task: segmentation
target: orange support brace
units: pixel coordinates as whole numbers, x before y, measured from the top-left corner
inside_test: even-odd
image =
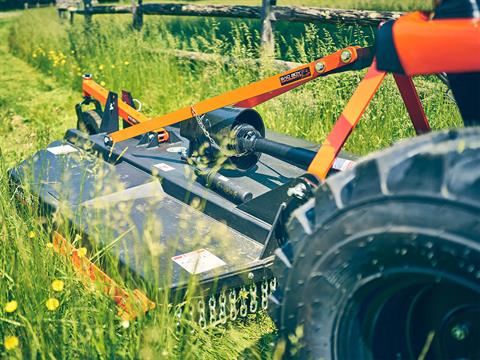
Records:
[[[101,270],[86,257],[80,255],[79,251],[61,235],[56,230],[53,234],[53,245],[55,250],[60,254],[66,257],[70,257],[72,263],[75,270],[81,277],[85,285],[94,285],[100,287],[102,291],[113,299],[119,308],[119,314],[123,319],[128,320],[134,319],[142,312],[144,313],[156,307],[155,303],[148,299],[140,290],[136,289],[131,293],[121,287],[105,273]]]
[[[314,158],[307,171],[313,174],[322,180],[325,179],[336,157],[363,114],[366,108],[372,99],[387,74],[377,70],[375,60],[374,62],[350,99],[341,115]]]

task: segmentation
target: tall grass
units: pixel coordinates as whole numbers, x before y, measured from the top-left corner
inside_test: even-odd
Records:
[[[84,72],[91,72],[99,82],[112,89],[127,88],[144,103],[146,112],[150,114],[161,114],[254,81],[273,73],[274,69],[267,65],[253,68],[235,64],[224,66],[220,64],[197,64],[170,56],[168,50],[175,49],[199,50],[241,58],[258,58],[258,32],[247,23],[233,21],[223,27],[215,20],[203,20],[200,28],[188,27],[183,31],[178,28],[178,21],[159,17],[149,21],[143,32],[132,30],[128,25],[129,19],[118,16],[96,18],[91,26],[86,27],[80,20],[74,26],[46,20],[46,11],[30,12],[17,21],[10,31],[9,42],[12,52],[25,59],[44,73],[75,89],[80,89],[80,75]],[[358,72],[337,75],[317,80],[265,104],[258,109],[269,128],[318,142],[324,139],[364,73]],[[358,128],[347,143],[346,150],[361,154],[388,146],[394,141],[415,134],[392,79],[387,79],[364,116]],[[278,50],[278,56],[302,62],[311,61],[346,45],[369,45],[372,35],[359,28],[342,28],[334,35],[328,29],[306,24],[301,35],[292,42],[285,42],[285,51]],[[454,105],[444,96],[445,86],[432,77],[417,79],[418,89],[433,127],[440,128],[451,127],[459,124],[459,118]]]
[[[182,27],[178,19],[151,17],[142,32],[133,31],[128,25],[130,18],[118,17],[98,17],[88,28],[79,20],[73,26],[59,23],[51,10],[28,11],[9,25],[8,42],[9,51],[35,68],[22,67],[8,83],[9,93],[0,91],[0,108],[2,119],[13,119],[16,113],[31,114],[17,119],[14,125],[5,121],[0,122],[0,134],[3,138],[0,165],[0,304],[15,299],[20,307],[12,314],[0,309],[0,340],[11,334],[18,336],[22,345],[12,352],[1,349],[0,356],[43,358],[124,358],[173,358],[197,358],[272,357],[272,324],[263,316],[204,332],[197,329],[177,333],[173,313],[162,294],[156,294],[160,307],[127,327],[118,320],[115,308],[100,292],[87,292],[66,261],[52,253],[47,246],[51,225],[47,219],[38,218],[35,201],[24,207],[15,208],[6,175],[7,168],[59,136],[66,127],[74,127],[73,104],[77,93],[80,100],[80,75],[85,72],[93,72],[97,81],[114,90],[126,88],[142,101],[147,114],[160,114],[251,82],[275,72],[273,66],[247,67],[238,63],[229,65],[192,63],[169,55],[170,49],[198,50],[241,58],[258,58],[258,30],[252,22],[201,20]],[[260,106],[258,110],[265,120],[268,128],[318,142],[323,140],[364,73],[347,73],[320,79]],[[414,134],[391,78],[384,84],[347,145],[347,150],[361,154],[384,147],[401,138]],[[306,62],[349,44],[365,45],[372,42],[373,33],[357,28],[342,28],[335,35],[327,28],[309,25],[299,31],[295,40],[279,32],[278,57]],[[451,127],[459,124],[459,118],[454,106],[444,95],[445,87],[432,76],[416,80],[428,116],[434,128]],[[55,311],[48,311],[44,303],[50,296],[60,299],[60,307]],[[65,282],[65,291],[55,293],[50,285],[56,278]],[[121,281],[118,269],[107,261],[108,273]],[[0,47],[0,60],[9,56],[6,48]],[[8,78],[9,72],[5,69],[0,72],[3,78]],[[1,64],[18,61],[10,57]]]

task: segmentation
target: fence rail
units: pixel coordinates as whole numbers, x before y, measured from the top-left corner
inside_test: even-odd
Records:
[[[142,29],[144,15],[202,16],[250,19],[260,19],[262,24],[261,37],[261,44],[263,51],[273,54],[274,44],[273,25],[276,21],[336,23],[364,26],[378,26],[381,22],[396,19],[403,14],[399,12],[383,11],[355,10],[289,6],[276,6],[276,0],[262,0],[262,6],[226,5],[209,5],[166,3],[149,3],[143,4],[143,0],[132,0],[132,6],[116,5],[91,6],[91,0],[84,0],[84,9],[70,7],[66,8],[59,7],[58,11],[61,18],[68,12],[70,16],[70,21],[73,22],[75,14],[84,15],[86,22],[91,21],[92,15],[111,14],[133,14],[133,28]]]
[[[263,11],[264,6],[222,5],[208,5],[165,3],[152,3],[142,4],[140,3],[134,7],[141,10],[142,15],[165,15],[188,16],[204,16],[236,18],[262,19],[263,13],[268,13],[270,21],[320,22],[353,24],[363,26],[376,26],[381,22],[393,19],[397,19],[401,14],[400,12],[360,10],[336,9],[310,7],[284,6],[271,6],[268,12]],[[69,12],[90,16],[101,14],[132,14],[134,6],[110,5],[102,6],[88,6],[83,9],[73,9]]]
[[[387,11],[353,10],[319,8],[298,6],[272,6],[270,12],[270,21],[324,22],[331,23],[338,23],[353,24],[363,26],[374,26],[384,21],[398,18],[402,14],[397,12]],[[203,16],[256,19],[261,19],[263,7],[259,6],[229,5],[206,5],[184,4],[149,4],[138,5],[144,15],[166,15],[189,16]],[[101,6],[93,6],[71,11],[75,13],[89,16],[103,14],[131,14],[133,6],[111,5],[103,5]]]

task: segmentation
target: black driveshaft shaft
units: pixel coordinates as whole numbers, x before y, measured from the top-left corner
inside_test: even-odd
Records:
[[[285,161],[306,170],[314,158],[316,154],[316,152],[304,148],[294,147],[270,140],[263,138],[257,138],[253,144],[253,151],[267,154]]]

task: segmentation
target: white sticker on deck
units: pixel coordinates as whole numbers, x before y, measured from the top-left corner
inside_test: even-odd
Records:
[[[197,274],[209,271],[218,267],[226,265],[226,263],[222,260],[207,250],[205,249],[200,249],[195,251],[179,255],[173,257],[171,259],[187,271],[192,274]]]
[[[67,154],[70,153],[75,152],[78,150],[72,146],[67,144],[68,145],[63,145],[47,148],[47,152],[48,151],[55,155]]]
[[[168,172],[174,170],[175,168],[165,163],[158,163],[160,164],[155,164],[154,167],[165,172]]]
[[[344,171],[354,167],[356,163],[353,161],[347,159],[337,158],[336,158],[332,166],[333,169],[341,171]]]

